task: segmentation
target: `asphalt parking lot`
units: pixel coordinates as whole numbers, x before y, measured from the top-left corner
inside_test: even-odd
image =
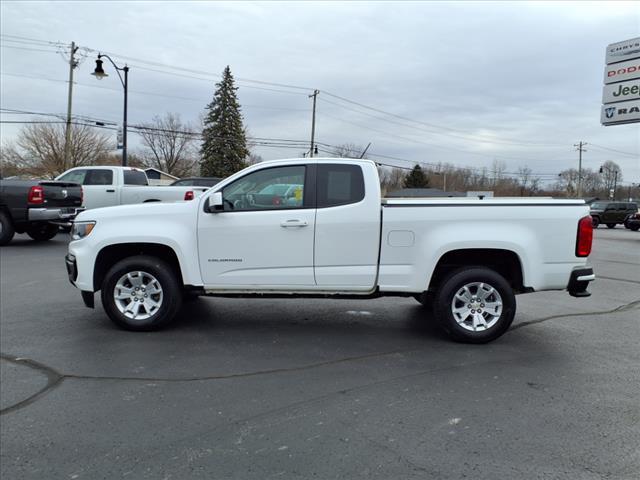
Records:
[[[469,478],[638,479],[640,462],[640,233],[619,228],[596,230],[592,263],[598,276],[589,299],[575,299],[559,291],[517,297],[519,310],[511,330],[496,342],[480,347],[449,342],[413,299],[381,299],[364,301],[199,299],[185,307],[178,322],[162,332],[134,333],[116,330],[100,307],[85,309],[78,291],[67,282],[63,259],[68,236],[60,235],[50,242],[38,245],[21,235],[1,250],[0,335],[1,360],[0,397],[0,476],[5,479],[40,478],[156,478],[160,479],[375,478]]]

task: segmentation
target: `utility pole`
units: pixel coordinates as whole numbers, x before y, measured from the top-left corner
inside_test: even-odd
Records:
[[[72,105],[73,77],[74,69],[78,66],[78,62],[75,59],[75,54],[79,48],[75,46],[75,42],[72,42],[70,48],[69,71],[68,100],[65,134],[64,159],[64,169],[70,168],[70,158],[71,136],[71,125]]]
[[[371,142],[368,143],[368,144],[361,154],[359,158],[361,159],[364,158],[365,155],[371,145]]]
[[[312,123],[310,151],[309,156],[313,157],[314,153],[315,131],[316,104],[317,95],[320,93],[319,90],[316,89],[312,95],[309,95],[309,98],[313,97]]]
[[[577,196],[580,197],[582,196],[582,153],[587,151],[583,148],[588,143],[580,141],[579,143],[574,145],[579,153],[578,179],[577,188]]]

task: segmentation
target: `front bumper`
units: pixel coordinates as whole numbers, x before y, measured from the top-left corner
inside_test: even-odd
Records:
[[[77,264],[75,256],[71,254],[67,254],[65,257],[65,263],[67,271],[68,277],[72,285],[76,286],[76,280],[78,275],[78,271]],[[94,292],[91,291],[81,290],[81,293],[84,304],[89,308],[94,308]]]
[[[84,211],[84,207],[69,207],[65,208],[30,208],[28,211],[28,221],[45,221],[56,224],[61,226],[70,227],[73,220],[78,214]]]
[[[591,267],[585,267],[578,269],[572,271],[569,283],[567,289],[570,295],[576,297],[587,297],[592,294],[586,290],[591,281],[595,280],[595,275]]]
[[[68,277],[71,283],[75,286],[75,282],[77,278],[78,274],[77,265],[75,256],[71,254],[67,254],[65,257],[65,261]]]

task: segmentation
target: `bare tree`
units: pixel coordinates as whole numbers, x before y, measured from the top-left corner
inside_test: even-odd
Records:
[[[606,161],[602,166],[600,170],[602,180],[605,191],[607,196],[609,196],[616,186],[621,183],[622,179],[622,172],[620,166],[616,162],[610,161]]]
[[[526,192],[528,187],[530,186],[532,171],[529,167],[526,166],[518,168],[518,173],[520,184],[520,196],[524,196]]]
[[[179,114],[168,112],[163,117],[155,116],[151,122],[145,123],[140,131],[142,142],[145,148],[143,156],[146,166],[156,168],[169,174],[178,177],[186,176],[192,173],[199,160],[196,142],[199,138],[191,130],[191,126],[181,121]]]
[[[87,125],[72,124],[69,161],[65,161],[65,129],[63,125],[57,124],[29,124],[21,130],[15,142],[3,145],[1,151],[1,161],[3,170],[17,170],[22,174],[31,176],[48,177],[52,178],[73,167],[95,164],[102,157],[109,155],[111,139],[92,127]]]
[[[333,156],[339,158],[360,158],[361,154],[365,149],[365,147],[351,143],[346,143],[334,147],[334,151]],[[366,155],[362,158],[367,158]]]
[[[381,185],[381,189],[384,196],[389,192],[402,188],[406,174],[406,171],[400,168],[393,167],[389,168],[385,167],[379,167],[379,174]]]
[[[251,152],[247,158],[246,157],[245,162],[249,167],[249,165],[253,165],[259,163],[260,163],[265,160],[259,155],[252,152]]]

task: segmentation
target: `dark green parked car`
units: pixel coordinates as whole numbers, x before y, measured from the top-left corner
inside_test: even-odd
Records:
[[[625,220],[630,214],[635,214],[638,210],[637,203],[609,201],[596,201],[590,205],[590,212],[593,222],[593,227],[596,228],[601,224],[606,224],[608,228],[614,228],[618,224],[623,224]]]

